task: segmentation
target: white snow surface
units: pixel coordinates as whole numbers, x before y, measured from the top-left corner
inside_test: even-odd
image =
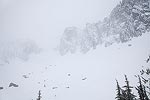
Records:
[[[0,86],[4,87],[4,89],[0,90],[0,100],[35,100],[38,96],[38,91],[41,90],[42,100],[115,100],[115,92],[116,86],[115,79],[117,79],[122,87],[124,83],[124,74],[127,75],[131,85],[136,85],[137,81],[134,75],[139,73],[142,65],[146,65],[145,60],[150,52],[150,33],[145,33],[140,37],[134,38],[130,41],[126,43],[121,44],[114,44],[108,47],[100,46],[97,47],[96,50],[91,50],[85,54],[78,53],[74,54],[68,54],[64,56],[60,56],[52,47],[48,52],[48,49],[37,55],[31,55],[29,60],[25,62],[19,59],[11,60],[9,64],[0,65]],[[15,83],[20,87],[8,87],[11,82]],[[24,78],[23,75],[25,75],[29,78]],[[132,46],[128,46],[129,43]],[[85,78],[87,80],[81,80]]]

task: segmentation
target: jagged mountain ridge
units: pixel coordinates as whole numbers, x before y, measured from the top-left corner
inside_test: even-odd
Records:
[[[78,50],[83,53],[89,52],[88,51],[93,48],[94,49],[95,49],[97,45],[105,45],[105,47],[112,45],[114,43],[123,43],[129,41],[134,37],[136,37],[140,36],[144,33],[148,31],[150,31],[150,0],[122,0],[111,12],[109,16],[103,19],[105,20],[101,21],[98,21],[100,22],[89,24],[91,23],[87,23],[85,28],[83,29],[82,29],[75,27],[67,27],[62,35],[58,49],[61,55],[64,55],[69,52],[74,53]]]

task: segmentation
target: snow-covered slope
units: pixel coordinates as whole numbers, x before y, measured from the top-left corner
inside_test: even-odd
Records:
[[[131,85],[136,82],[134,76],[140,70],[142,65],[145,65],[145,60],[148,55],[150,51],[150,33],[146,33],[139,38],[134,38],[130,41],[126,43],[120,44],[115,44],[106,48],[99,45],[96,50],[87,52],[87,54],[85,55],[81,53],[77,53],[74,55],[68,54],[64,56],[60,56],[57,52],[51,51],[44,51],[38,55],[32,55],[27,62],[23,62],[19,60],[15,60],[3,66],[0,66],[0,87],[4,87],[4,89],[0,90],[0,100],[36,100],[39,90],[41,90],[42,96],[42,100],[115,100],[115,88],[116,90],[115,78],[117,78],[122,86],[122,84],[124,81],[124,74],[127,74],[130,81]],[[12,82],[18,85],[20,87],[8,87]]]

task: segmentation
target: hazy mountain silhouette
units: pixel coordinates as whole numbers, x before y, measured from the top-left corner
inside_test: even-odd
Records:
[[[123,43],[129,41],[134,37],[136,37],[140,36],[144,33],[150,31],[150,0],[122,0],[111,12],[109,16],[103,19],[105,20],[101,21],[98,21],[100,22],[89,24],[91,23],[87,23],[85,28],[83,29],[82,29],[75,27],[67,27],[62,35],[58,49],[61,55],[64,55],[69,52],[74,53],[78,50],[84,53],[88,52],[91,48],[95,49],[97,45],[102,45],[102,44],[106,47],[111,45],[114,43]]]

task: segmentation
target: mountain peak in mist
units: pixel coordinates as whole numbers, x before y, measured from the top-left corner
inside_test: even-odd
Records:
[[[99,45],[105,45],[105,47],[112,45],[114,43],[124,43],[130,41],[133,37],[137,37],[142,35],[144,33],[150,31],[150,0],[122,0],[111,12],[109,16],[105,18],[104,19],[102,22],[98,21],[100,22],[89,24],[91,23],[87,23],[84,29],[82,29],[75,27],[67,27],[62,35],[58,49],[61,55],[64,55],[69,52],[74,53],[78,50],[79,51],[83,53],[85,53],[89,51],[91,49],[97,49],[95,48]]]
[[[24,61],[27,61],[28,60],[30,55],[33,54],[37,54],[41,52],[41,48],[39,48],[35,42],[31,40],[11,40],[13,41],[1,42],[0,43],[1,46],[0,51],[0,62],[1,64],[6,63],[10,64],[9,63],[9,61],[11,61],[13,59],[18,58]]]

